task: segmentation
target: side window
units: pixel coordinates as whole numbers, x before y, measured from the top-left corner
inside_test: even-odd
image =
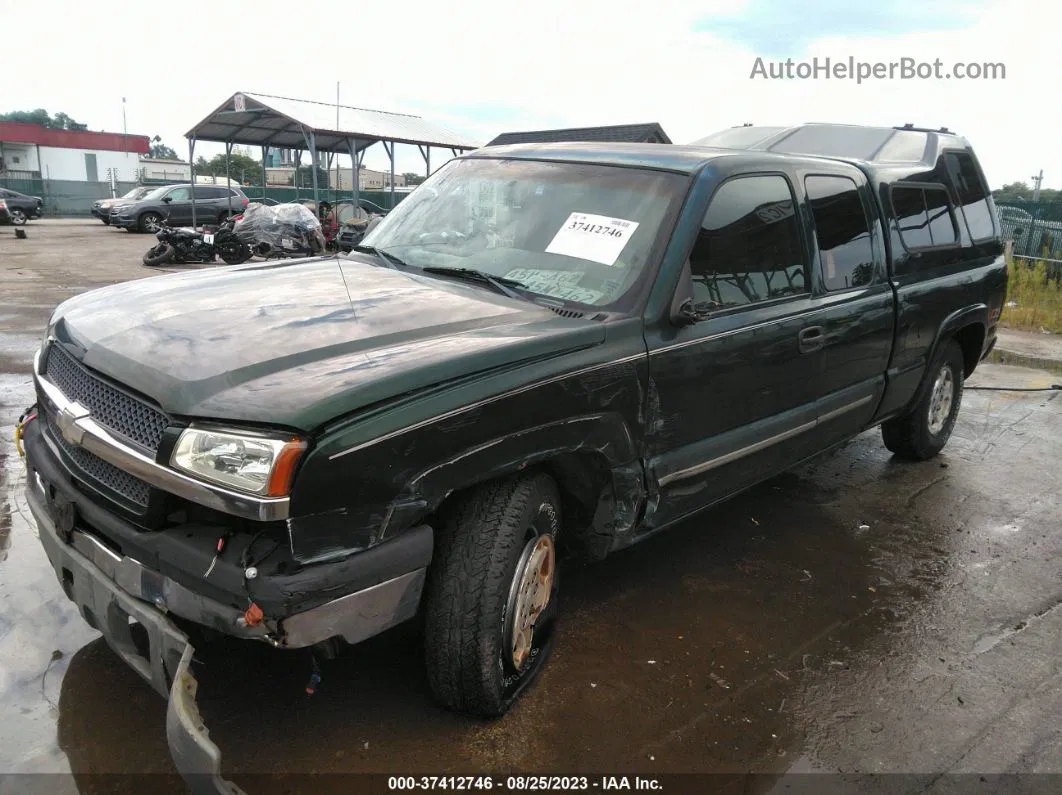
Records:
[[[967,153],[949,153],[944,154],[948,172],[954,186],[965,216],[971,239],[976,240],[993,237],[995,230],[988,193],[973,158]]]
[[[167,197],[174,201],[183,201],[190,200],[190,193],[188,187],[179,187],[170,191],[167,195]]]
[[[891,191],[893,208],[898,221],[900,233],[904,246],[909,250],[958,244],[957,231],[946,189],[941,186],[896,186]]]
[[[867,215],[855,181],[844,177],[826,176],[808,176],[804,182],[814,221],[824,282],[827,290],[840,290],[870,284],[873,279],[873,249]]]
[[[793,196],[788,182],[782,176],[750,176],[730,179],[716,191],[706,212],[699,235],[690,256],[695,301],[701,309],[725,309],[808,292],[808,284]]]
[[[226,195],[223,189],[205,186],[194,186],[194,195],[197,200],[215,199]]]
[[[934,246],[953,245],[958,243],[957,229],[951,209],[947,191],[943,188],[932,188],[926,187],[924,191],[927,213],[931,238]]]

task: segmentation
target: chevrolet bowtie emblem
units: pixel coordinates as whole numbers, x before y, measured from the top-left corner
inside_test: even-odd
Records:
[[[88,409],[75,402],[70,404],[59,411],[56,418],[56,424],[63,437],[70,443],[80,446],[84,435],[84,429],[78,424],[78,420],[88,417],[90,413]]]

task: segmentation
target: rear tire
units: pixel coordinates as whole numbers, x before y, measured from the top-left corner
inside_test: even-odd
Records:
[[[553,645],[557,606],[556,538],[561,525],[560,502],[556,486],[546,474],[512,476],[480,486],[452,507],[437,535],[435,555],[426,585],[425,646],[428,679],[435,699],[448,708],[479,716],[494,717],[504,714],[543,669]]]
[[[10,208],[9,212],[12,224],[16,226],[22,226],[26,224],[27,220],[26,214],[23,210],[16,208]]]
[[[143,258],[143,264],[150,267],[154,267],[171,262],[175,257],[175,249],[170,243],[160,243],[147,251]]]
[[[962,399],[964,372],[964,359],[961,347],[955,340],[950,340],[941,346],[927,371],[927,383],[925,392],[919,401],[908,414],[882,423],[882,437],[886,448],[900,458],[910,460],[927,460],[937,455],[947,443],[953,430]]]

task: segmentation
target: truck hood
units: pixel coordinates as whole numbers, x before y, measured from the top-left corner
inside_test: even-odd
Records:
[[[128,282],[88,292],[62,303],[51,318],[50,333],[81,355],[85,365],[148,397],[174,416],[273,424],[306,431],[374,403],[463,376],[598,344],[605,333],[601,323],[561,317],[542,306],[502,296],[478,285],[382,267],[355,256],[226,267]]]

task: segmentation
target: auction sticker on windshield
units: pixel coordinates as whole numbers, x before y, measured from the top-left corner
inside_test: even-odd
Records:
[[[627,242],[639,225],[637,222],[586,213],[572,212],[545,250],[546,252],[580,258],[610,266],[614,265]]]

